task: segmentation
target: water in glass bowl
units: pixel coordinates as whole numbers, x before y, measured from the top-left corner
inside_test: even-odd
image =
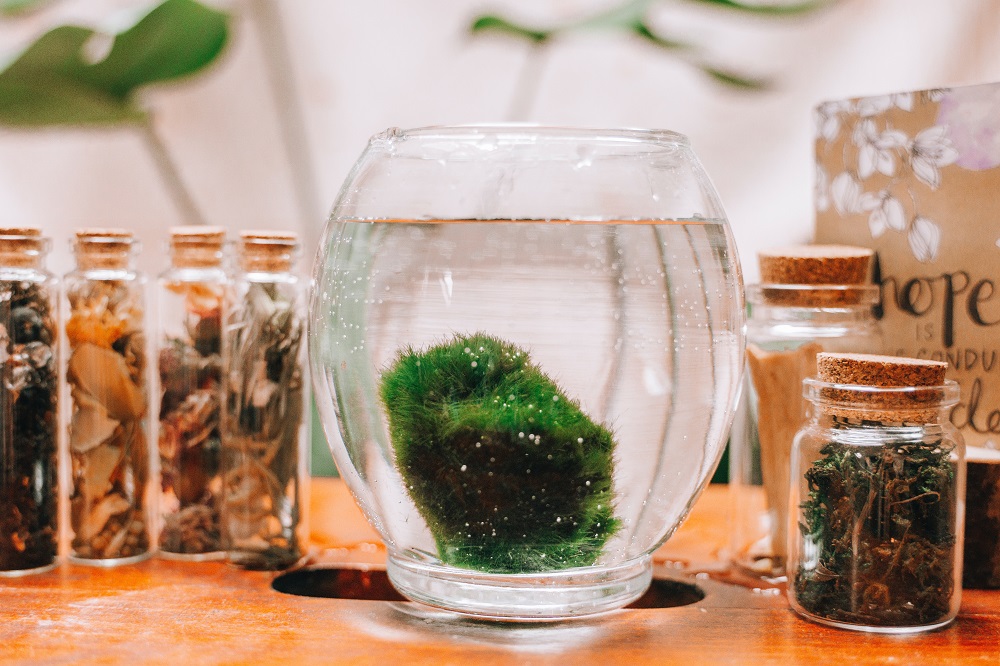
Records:
[[[338,423],[345,446],[334,451],[338,466],[362,507],[387,543],[391,579],[409,598],[475,615],[527,619],[589,614],[616,608],[641,595],[650,579],[650,555],[678,526],[717,464],[729,425],[742,359],[743,306],[736,258],[727,226],[717,220],[613,221],[348,220],[336,226],[315,287],[311,341],[319,404],[325,423]]]

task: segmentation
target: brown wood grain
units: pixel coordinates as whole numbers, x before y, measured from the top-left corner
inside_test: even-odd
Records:
[[[495,624],[458,618],[408,603],[308,598],[277,593],[269,587],[274,574],[243,571],[221,562],[188,563],[154,559],[134,566],[100,569],[66,564],[47,574],[0,581],[0,663],[172,664],[305,663],[411,664],[808,664],[822,663],[963,664],[1000,664],[1000,592],[966,591],[957,623],[943,630],[918,636],[880,636],[841,631],[806,622],[791,614],[782,595],[727,583],[717,557],[725,541],[725,489],[713,486],[704,495],[683,528],[657,555],[658,574],[696,582],[706,593],[704,600],[684,607],[618,611],[599,618],[552,624]],[[318,479],[313,482],[313,559],[320,562],[379,565],[385,553],[339,481]],[[673,568],[677,562],[686,563],[687,569]]]

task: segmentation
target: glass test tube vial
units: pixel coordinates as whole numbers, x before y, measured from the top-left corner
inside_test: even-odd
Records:
[[[121,229],[84,229],[77,232],[73,244],[77,267],[64,277],[68,316],[65,329],[68,346],[66,381],[71,396],[68,435],[68,449],[71,466],[70,512],[70,559],[78,563],[108,565],[131,563],[148,557],[151,552],[151,519],[149,491],[151,459],[149,443],[147,356],[145,322],[145,277],[134,266],[139,247],[131,232]]]

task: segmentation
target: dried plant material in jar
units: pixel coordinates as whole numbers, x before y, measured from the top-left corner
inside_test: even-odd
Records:
[[[514,345],[483,333],[455,338],[425,350],[404,349],[382,377],[380,393],[387,416],[397,467],[412,499],[434,538],[441,560],[454,566],[496,573],[527,573],[590,566],[598,559],[607,540],[617,532],[622,522],[614,516],[613,478],[615,441],[610,430],[593,422],[557,385],[530,361],[527,353]]]
[[[945,393],[957,395],[957,386],[945,386],[945,363],[860,354],[821,354],[818,359],[819,379],[811,387],[817,418],[827,422],[827,437],[810,443],[809,430],[803,431],[803,480],[799,520],[800,553],[790,585],[795,602],[804,613],[839,625],[875,628],[916,628],[936,626],[951,620],[957,610],[957,568],[961,560],[960,505],[964,481],[964,455],[959,434],[940,422]]]
[[[760,550],[760,557],[768,559],[770,566],[784,567],[787,545],[789,464],[792,441],[801,424],[804,411],[801,389],[803,379],[816,375],[816,355],[824,348],[813,341],[795,349],[780,351],[766,351],[753,344],[747,345],[747,360],[754,391],[758,398],[758,435],[760,451],[760,468],[772,530]]]
[[[65,288],[70,310],[66,328],[69,350],[66,375],[72,401],[68,446],[72,468],[71,474],[70,517],[72,530],[71,557],[81,561],[105,560],[133,561],[149,554],[150,546],[146,490],[149,479],[149,452],[146,428],[147,404],[145,336],[143,326],[144,309],[141,285],[128,261],[134,247],[129,232],[101,230],[78,232],[76,247],[79,270],[67,275]]]
[[[243,274],[235,281],[237,294],[224,332],[225,386],[223,442],[224,454],[224,483],[223,530],[230,561],[251,569],[280,569],[292,565],[303,555],[300,531],[304,478],[304,381],[302,347],[304,328],[297,282],[289,272],[289,254],[295,246],[294,236],[244,234],[242,253]]]
[[[158,364],[160,388],[159,430],[158,446],[160,459],[162,520],[159,541],[161,554],[191,559],[223,556],[219,518],[222,497],[220,413],[222,364],[221,329],[227,300],[228,280],[221,266],[225,230],[219,227],[194,226],[171,228],[171,267],[158,278],[159,341]]]
[[[58,338],[53,308],[57,295],[53,276],[41,269],[40,258],[48,244],[37,229],[0,229],[0,388],[0,575],[14,575],[51,568],[56,561],[58,521],[57,463],[58,394],[56,343]]]
[[[732,540],[733,560],[745,573],[777,583],[784,575],[787,556],[789,462],[793,438],[803,421],[802,380],[816,374],[816,354],[823,351],[875,351],[878,346],[878,331],[871,310],[878,288],[866,284],[872,253],[870,249],[845,246],[805,245],[771,249],[758,254],[762,283],[746,288],[749,306],[746,387],[732,432],[731,478],[730,484],[734,515]]]

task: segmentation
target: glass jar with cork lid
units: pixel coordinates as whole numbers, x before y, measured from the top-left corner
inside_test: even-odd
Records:
[[[804,380],[804,395],[809,405],[809,418],[796,437],[791,458],[790,506],[797,507],[789,524],[788,594],[793,610],[811,620],[836,627],[883,633],[905,633],[929,630],[946,625],[955,618],[960,604],[965,484],[965,448],[961,435],[950,422],[947,412],[958,402],[959,385],[945,378],[947,363],[876,355],[821,353],[817,357],[818,378]]]
[[[307,399],[304,348],[304,296],[302,284],[292,268],[300,250],[295,233],[275,231],[244,231],[237,249],[238,264],[232,306],[224,327],[223,461],[224,495],[222,515],[223,538],[230,562],[248,569],[281,569],[293,565],[304,553],[306,530],[304,515],[308,486],[308,433],[305,422]]]
[[[804,404],[801,397],[801,380],[815,375],[815,359],[817,352],[880,352],[881,334],[871,309],[878,301],[878,288],[869,284],[871,249],[847,246],[807,245],[772,249],[759,254],[761,283],[747,286],[747,367],[744,376],[744,389],[731,432],[730,447],[730,489],[731,509],[730,558],[739,573],[760,582],[778,583],[784,578],[789,507],[787,498],[789,456],[794,435],[802,423]]]
[[[71,398],[68,446],[71,465],[70,516],[71,539],[69,557],[74,562],[101,565],[123,564],[141,560],[151,555],[150,464],[145,306],[145,276],[134,266],[139,245],[129,230],[97,228],[77,231],[73,244],[77,267],[64,278],[69,311],[65,329],[68,348],[66,379]]]
[[[15,576],[48,570],[55,567],[58,547],[58,323],[58,280],[44,268],[44,259],[49,249],[49,240],[35,227],[0,228],[0,576]]]
[[[157,359],[160,395],[158,444],[161,476],[159,549],[162,556],[176,559],[203,560],[225,557],[221,542],[219,516],[222,492],[220,410],[222,364],[221,331],[228,301],[229,279],[223,266],[224,228],[199,225],[171,227],[169,247],[171,266],[157,279],[158,343]]]

